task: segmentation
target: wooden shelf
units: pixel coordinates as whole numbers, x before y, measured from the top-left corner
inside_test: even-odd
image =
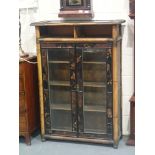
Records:
[[[95,129],[95,132],[94,129],[86,129],[83,131],[88,134],[88,133],[93,134],[106,134],[105,130],[103,130]]]
[[[112,90],[111,92],[109,91],[106,93],[111,94],[112,94]]]
[[[111,42],[115,40],[111,38],[40,38],[37,40],[47,42],[70,42],[74,43],[85,42],[110,42],[111,40]]]
[[[70,127],[71,128],[67,127],[63,127],[63,129],[54,128],[52,128],[52,131],[55,131],[59,132],[60,131],[61,132],[63,130],[63,132],[71,132],[72,128]]]
[[[89,106],[84,105],[84,111],[95,112],[104,112],[105,114],[106,110],[106,107],[105,106],[101,106],[97,105]]]
[[[67,61],[48,61],[48,63],[53,63],[53,64],[57,63],[64,64],[69,64],[71,62]]]
[[[67,110],[67,111],[71,110],[71,105],[69,104],[51,104],[50,108],[53,110]]]
[[[99,64],[104,65],[107,63],[105,62],[97,62],[93,61],[95,62],[91,61],[83,61],[84,64],[98,64],[101,65]],[[52,64],[58,63],[65,64],[69,64],[71,62],[67,61],[48,61],[48,63],[54,63]]]
[[[99,62],[87,61],[83,61],[83,64],[92,64],[105,65],[107,63],[105,62]]]
[[[70,86],[70,82],[68,81],[50,81],[49,84],[53,86]]]
[[[84,82],[83,85],[85,87],[100,87],[98,88],[106,87],[106,84],[103,82]]]
[[[97,87],[101,88],[106,87],[106,84],[103,82],[84,82],[83,85],[85,87]],[[49,84],[53,86],[70,86],[70,82],[68,81],[50,81]]]

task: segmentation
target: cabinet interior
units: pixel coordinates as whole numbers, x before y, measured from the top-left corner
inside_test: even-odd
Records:
[[[89,25],[91,26],[84,25],[80,25],[76,26],[72,25],[63,25],[59,26],[44,26],[40,27],[40,37],[45,37],[62,38],[112,38],[112,25]]]

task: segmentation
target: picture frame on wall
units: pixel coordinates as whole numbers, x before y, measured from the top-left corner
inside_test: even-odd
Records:
[[[91,8],[92,8],[91,4],[91,0],[60,0],[60,11],[58,15],[59,17],[68,18],[77,18],[75,17],[82,18],[92,18],[93,16],[93,14]]]

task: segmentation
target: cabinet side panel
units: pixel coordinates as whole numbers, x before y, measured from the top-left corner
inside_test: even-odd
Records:
[[[42,70],[41,59],[40,44],[38,41],[39,37],[40,39],[40,34],[39,27],[36,26],[35,28],[36,32],[36,45],[37,53],[38,69],[38,73],[39,87],[39,91],[40,107],[40,113],[41,129],[41,135],[43,136],[45,134],[44,119],[44,108],[43,97],[43,93],[42,78]]]
[[[37,75],[34,73],[37,73],[36,66],[36,64],[32,64],[25,62],[25,82],[26,82],[25,86],[26,102],[27,106],[26,110],[28,114],[28,118],[29,130],[31,132],[35,130],[38,125],[37,122],[38,122],[37,118],[38,120],[38,113],[39,109],[38,108],[38,104],[39,104],[37,99],[38,97],[38,89],[37,84],[38,80],[37,79]],[[31,60],[34,61],[36,61],[36,59]]]
[[[119,29],[118,25],[113,25],[112,34],[114,40],[115,40],[113,44],[112,58],[113,68],[112,66],[113,70],[113,134],[114,146],[118,147],[119,136],[118,138],[119,134],[118,119],[118,67],[117,62],[118,64],[117,59],[117,44],[116,40],[119,35]]]

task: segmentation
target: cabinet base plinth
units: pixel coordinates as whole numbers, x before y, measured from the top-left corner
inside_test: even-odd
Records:
[[[93,143],[100,144],[113,145],[114,141],[113,143],[113,140],[109,139],[97,139],[83,138],[72,137],[58,136],[48,135],[44,135],[45,140],[46,139],[53,140],[58,140],[69,141],[80,142],[84,142]]]

